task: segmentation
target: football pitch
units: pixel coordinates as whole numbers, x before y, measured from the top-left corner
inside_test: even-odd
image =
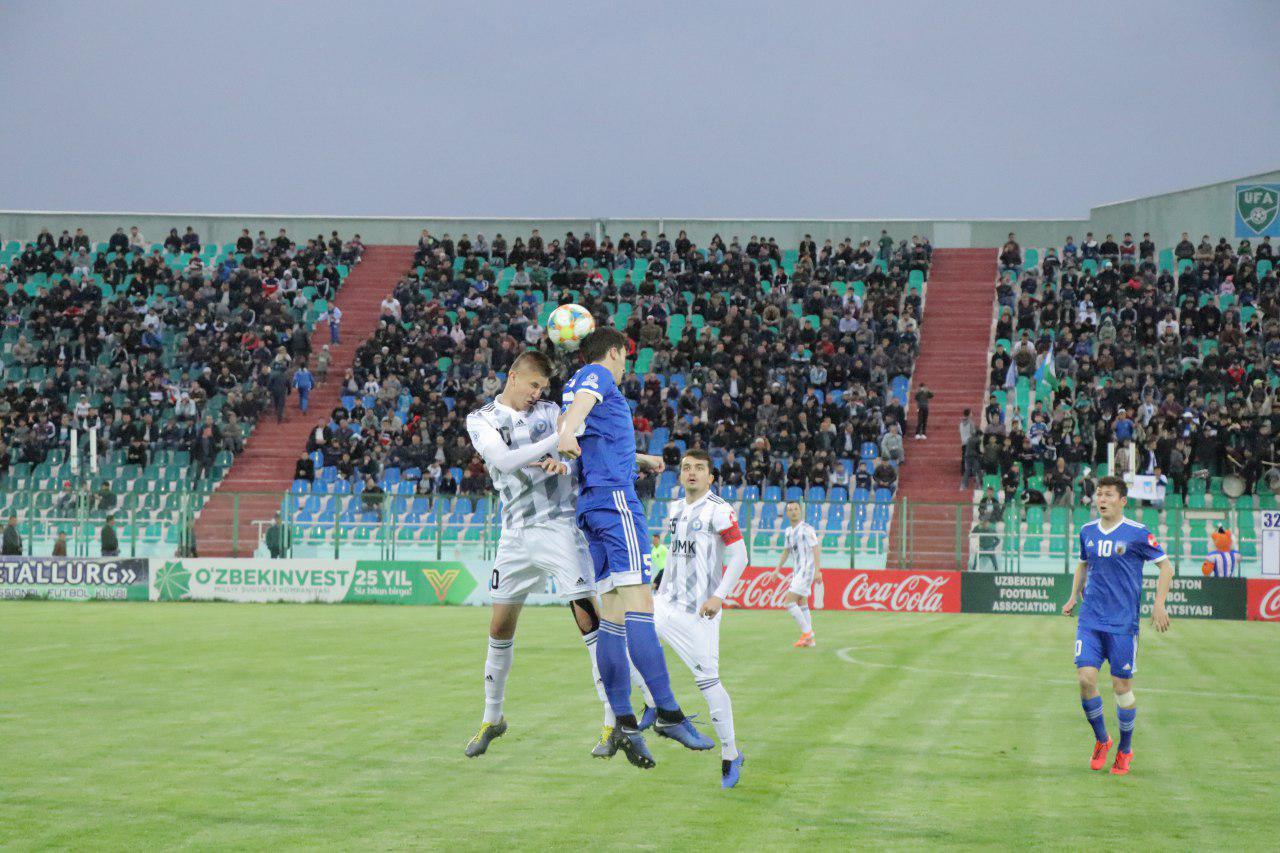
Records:
[[[1071,663],[1075,621],[1060,617],[815,613],[818,649],[793,650],[794,627],[784,612],[730,611],[722,630],[722,677],[733,699],[739,744],[748,758],[737,790],[719,788],[719,752],[691,753],[670,741],[649,738],[659,767],[648,771],[588,757],[602,722],[586,655],[567,608],[529,608],[523,616],[506,699],[510,731],[477,760],[461,754],[480,719],[487,609],[298,605],[0,603],[0,847],[26,848],[551,848],[748,849],[955,846],[1125,847],[1274,849],[1280,831],[1280,636],[1272,624],[1178,620],[1166,636],[1143,627],[1134,769],[1127,778],[1087,770],[1092,738],[1081,711]],[[675,691],[689,712],[707,712],[686,668],[669,653]],[[1119,736],[1109,682],[1104,691],[1108,728]]]

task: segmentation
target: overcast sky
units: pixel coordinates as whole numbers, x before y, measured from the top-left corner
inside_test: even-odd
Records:
[[[0,208],[117,211],[596,217],[1008,218],[1085,216],[1092,205],[1280,168],[1280,2],[1172,1],[1142,3],[742,2],[377,2],[12,2],[0,1]]]

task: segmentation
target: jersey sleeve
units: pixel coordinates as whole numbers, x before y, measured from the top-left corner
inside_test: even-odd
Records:
[[[1145,562],[1156,562],[1166,558],[1166,554],[1154,535],[1144,527],[1135,539],[1131,547],[1134,553],[1142,557]]]
[[[518,449],[512,449],[504,442],[498,430],[478,415],[468,415],[466,423],[469,436],[474,447],[487,465],[505,474],[537,461],[552,451],[558,440],[554,430],[542,440]]]
[[[595,396],[598,402],[602,401],[608,393],[616,388],[612,373],[605,367],[599,364],[590,364],[583,367],[575,374],[573,382],[575,395],[578,392],[585,392]]]
[[[809,548],[815,547],[818,543],[818,539],[816,531],[812,526],[806,526],[804,533],[803,540],[804,547]]]
[[[1083,528],[1078,535],[1078,560],[1081,562],[1087,562],[1084,534]]]
[[[723,504],[716,507],[712,514],[711,521],[714,528],[720,536],[722,541],[726,546],[742,540],[743,536],[739,527],[736,514],[729,504]]]

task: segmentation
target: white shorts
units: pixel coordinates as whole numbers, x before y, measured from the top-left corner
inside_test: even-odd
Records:
[[[552,579],[557,593],[567,600],[586,598],[594,594],[592,561],[584,537],[571,520],[561,520],[515,529],[504,529],[501,534],[489,583],[490,598],[497,603],[523,603],[528,594],[544,591],[547,578]]]
[[[789,586],[787,592],[798,595],[803,599],[807,599],[810,595],[814,577],[814,573],[812,569],[805,570],[793,569]]]
[[[696,681],[718,678],[720,613],[709,619],[670,604],[663,596],[659,595],[655,600],[655,627],[659,637],[664,643],[672,648],[691,671]]]

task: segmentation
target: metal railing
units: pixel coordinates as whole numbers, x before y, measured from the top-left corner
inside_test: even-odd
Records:
[[[202,549],[245,557],[279,557],[413,559],[492,558],[502,531],[493,496],[443,496],[277,493],[237,493],[214,516],[207,491],[140,491],[104,500],[99,491],[45,492],[9,487],[0,492],[0,527],[14,516],[26,555],[51,555],[62,533],[67,556],[102,556],[102,531],[108,514],[113,515],[119,557],[191,555]],[[918,503],[900,499],[890,502],[806,502],[805,515],[818,532],[823,566],[835,568],[927,568],[1036,573],[1073,571],[1080,527],[1093,516],[1081,508],[1002,505],[998,514],[982,518],[975,504]],[[1255,510],[1233,507],[1206,509],[1131,507],[1128,516],[1151,527],[1180,575],[1196,575],[1213,546],[1209,535],[1221,524],[1231,531],[1243,558],[1243,575],[1256,576],[1260,571],[1260,529]],[[764,564],[778,560],[787,523],[782,501],[734,501],[753,562]],[[666,514],[651,498],[642,502],[652,523]]]

